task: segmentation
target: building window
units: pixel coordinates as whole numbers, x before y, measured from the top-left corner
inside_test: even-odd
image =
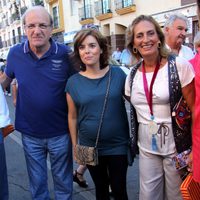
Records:
[[[199,25],[198,20],[197,21],[193,21],[193,37],[196,35],[199,29]]]
[[[53,10],[53,28],[55,29],[59,28],[59,17],[58,10],[58,6],[54,6],[56,7],[53,7],[52,12]]]
[[[117,9],[119,9],[131,6],[134,4],[134,0],[115,0],[116,8]]]
[[[7,47],[6,35],[4,33],[3,38],[3,47]]]
[[[84,0],[83,7],[79,8],[79,16],[80,20],[82,20],[92,18],[92,6],[90,0]]]
[[[13,38],[13,44],[16,44],[16,40],[15,31],[13,28],[12,32]]]
[[[0,48],[4,48],[3,47],[2,37],[0,35]]]
[[[110,0],[102,0],[102,5],[103,9],[102,7],[103,13],[107,13],[110,9]]]
[[[133,1],[131,0],[124,0],[123,2],[123,6],[126,7],[133,5]]]
[[[17,39],[20,44],[21,40],[21,27],[18,27],[17,30],[18,35],[18,39]]]
[[[8,32],[8,43],[7,41],[8,46],[12,46],[11,45],[10,32]]]
[[[111,13],[112,12],[111,9],[111,4],[110,0],[100,0],[96,2],[95,3],[95,14],[96,16],[107,13]]]
[[[84,5],[85,9],[84,7],[85,15],[86,20],[88,18],[92,18],[92,12],[91,5],[91,1],[89,0],[85,0],[84,4],[86,5]]]
[[[6,6],[6,0],[3,0],[3,6]]]

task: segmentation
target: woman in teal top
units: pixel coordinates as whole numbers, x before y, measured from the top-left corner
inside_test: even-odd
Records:
[[[109,93],[101,130],[98,143],[99,164],[96,166],[91,166],[87,165],[92,178],[95,184],[96,190],[96,200],[109,200],[109,184],[110,182],[115,200],[124,200],[128,199],[126,189],[127,157],[129,133],[128,123],[124,100],[123,96],[124,92],[124,85],[126,77],[125,73],[119,67],[109,67],[108,62],[109,55],[108,52],[108,47],[106,38],[102,36],[100,32],[90,29],[85,29],[76,34],[74,44],[74,57],[80,61],[81,67],[81,71],[73,76],[68,80],[66,88],[69,113],[68,116],[70,132],[74,149],[79,139],[80,144],[86,146],[95,146],[95,143],[105,97],[110,70],[111,70],[111,80]]]

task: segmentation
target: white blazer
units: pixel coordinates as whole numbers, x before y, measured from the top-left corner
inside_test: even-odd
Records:
[[[5,97],[1,86],[0,84],[0,128],[2,128],[6,126],[11,123],[9,115],[9,111]]]

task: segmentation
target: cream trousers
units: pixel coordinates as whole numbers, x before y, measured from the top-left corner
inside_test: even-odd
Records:
[[[182,197],[179,189],[182,181],[178,173],[172,164],[171,158],[176,154],[167,155],[165,156],[161,155],[157,155],[150,153],[146,152],[140,148],[139,160],[140,182],[140,190],[139,199],[142,200],[182,200]]]

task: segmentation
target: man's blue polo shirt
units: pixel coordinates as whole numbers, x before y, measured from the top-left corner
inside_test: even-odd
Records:
[[[18,82],[18,90],[16,111],[15,129],[21,132],[21,133],[40,138],[48,138],[65,134],[68,132],[67,111],[67,106],[65,92],[65,86],[68,78],[73,72],[68,56],[70,49],[65,45],[56,43],[50,39],[51,47],[39,60],[29,48],[29,44],[27,40],[25,43],[19,44],[10,49],[7,60],[6,75],[11,78],[16,78]]]

